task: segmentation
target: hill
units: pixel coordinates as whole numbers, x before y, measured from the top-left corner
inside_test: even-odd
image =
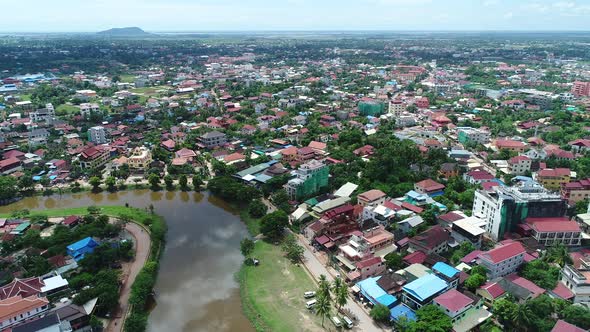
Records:
[[[152,34],[147,32],[146,32],[140,28],[136,27],[127,27],[123,28],[114,28],[107,30],[99,32],[97,34],[102,36],[121,37],[133,37],[152,36]]]

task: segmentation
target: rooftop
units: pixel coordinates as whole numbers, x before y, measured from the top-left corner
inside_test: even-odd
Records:
[[[463,294],[455,289],[452,289],[436,297],[433,301],[443,307],[447,309],[451,312],[456,312],[475,302],[471,298]]]
[[[498,263],[526,252],[524,248],[520,242],[511,242],[513,243],[506,244],[499,247],[486,252],[481,253],[479,256],[481,258],[489,261],[493,263]]]
[[[423,301],[447,288],[448,284],[443,280],[437,276],[433,274],[428,274],[402,287],[404,291],[411,294],[416,298]]]

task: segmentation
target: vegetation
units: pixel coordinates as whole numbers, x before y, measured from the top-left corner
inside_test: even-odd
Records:
[[[260,226],[260,230],[263,235],[270,241],[278,241],[283,237],[285,232],[285,228],[288,224],[288,217],[286,213],[279,210],[266,215],[261,219]]]
[[[524,265],[520,273],[520,275],[536,284],[538,286],[550,290],[554,289],[556,285],[560,275],[560,268],[550,264],[542,260],[538,259],[532,261],[525,264]]]
[[[376,321],[382,323],[389,323],[390,317],[390,311],[388,307],[382,304],[377,304],[371,309],[370,314],[371,318],[372,318]]]
[[[437,307],[433,305],[427,305],[422,307],[416,311],[417,320],[413,321],[408,324],[409,330],[411,332],[428,332],[451,331],[453,325],[450,317],[448,316]]]

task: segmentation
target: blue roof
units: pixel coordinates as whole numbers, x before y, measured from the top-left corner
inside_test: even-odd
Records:
[[[389,295],[376,283],[382,277],[380,276],[376,277],[371,277],[361,281],[355,285],[360,289],[362,294],[370,301],[374,304],[378,303],[377,299],[385,295]]]
[[[389,308],[390,308],[397,302],[397,298],[394,296],[389,294],[385,294],[376,299],[377,302],[386,306]]]
[[[410,191],[406,193],[406,195],[414,200],[424,200],[429,196],[422,194],[421,194],[413,190],[410,190]]]
[[[96,242],[90,237],[88,237],[83,239],[68,246],[67,249],[73,251],[77,251],[93,243],[96,244]]]
[[[443,280],[437,276],[433,274],[428,274],[410,283],[403,286],[403,290],[408,293],[412,294],[413,296],[421,301],[423,301],[447,288],[447,283]]]
[[[436,271],[449,278],[452,278],[457,274],[461,272],[457,269],[443,262],[438,262],[434,264],[432,270]]]
[[[401,317],[405,317],[409,320],[414,321],[417,319],[415,312],[404,304],[399,304],[401,305],[396,306],[390,310],[390,316],[392,320],[398,321]]]

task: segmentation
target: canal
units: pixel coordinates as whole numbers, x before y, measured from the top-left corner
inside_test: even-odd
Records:
[[[168,226],[167,241],[165,250],[161,258],[159,275],[155,288],[157,305],[151,313],[148,325],[148,331],[181,331],[186,332],[209,331],[255,331],[242,312],[239,294],[239,286],[234,277],[242,262],[242,257],[239,250],[239,242],[248,235],[246,228],[235,211],[223,201],[206,193],[166,192],[154,192],[147,190],[136,190],[113,193],[85,193],[57,195],[46,197],[39,196],[26,198],[12,205],[0,207],[0,213],[21,209],[37,210],[98,205],[126,205],[141,208],[147,208],[152,204],[156,213],[164,217]]]

